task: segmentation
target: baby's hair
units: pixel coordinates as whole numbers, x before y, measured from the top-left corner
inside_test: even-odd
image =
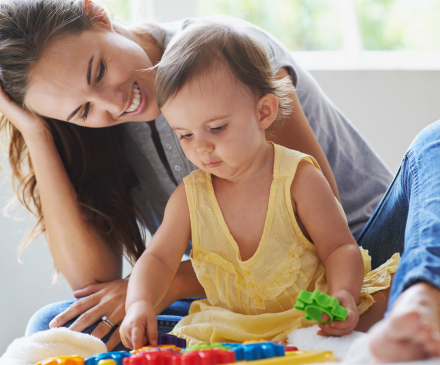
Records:
[[[273,66],[263,46],[243,31],[230,25],[213,22],[204,21],[189,26],[175,38],[167,48],[160,62],[156,67],[157,71],[155,86],[155,92],[158,106],[162,107],[169,99],[174,97],[183,86],[197,76],[208,70],[218,62],[223,63],[232,73],[235,78],[250,89],[253,94],[258,98],[268,94],[273,94],[278,97],[278,113],[273,125],[280,124],[284,118],[292,112],[292,100],[290,95],[295,89],[289,76],[279,80],[275,78]]]

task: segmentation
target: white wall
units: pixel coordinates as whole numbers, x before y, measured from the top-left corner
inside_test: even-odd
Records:
[[[326,93],[333,101],[352,121],[393,171],[397,170],[401,158],[412,139],[423,127],[440,118],[440,104],[438,100],[440,93],[440,71],[316,71],[312,72]],[[0,215],[0,271],[4,279],[0,281],[0,354],[4,352],[8,344],[15,338],[23,335],[28,320],[34,311],[48,303],[72,298],[69,287],[62,277],[60,284],[51,286],[52,271],[50,256],[44,240],[39,238],[23,256],[24,262],[21,266],[15,260],[16,250],[25,230],[28,226],[27,222],[15,222]],[[11,195],[10,182],[6,181],[0,188],[0,208],[5,205],[7,197]],[[5,161],[1,158],[0,163],[4,167]]]

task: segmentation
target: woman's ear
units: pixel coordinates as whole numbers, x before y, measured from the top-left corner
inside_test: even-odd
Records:
[[[90,0],[84,0],[84,10],[85,14],[89,17],[92,22],[92,24],[97,24],[104,27],[105,28],[111,30],[113,29],[111,21],[103,7],[98,4],[95,3]]]
[[[257,105],[257,109],[259,113],[260,117],[259,125],[261,129],[266,130],[273,123],[277,116],[278,110],[278,106],[279,102],[277,97],[273,94],[266,94],[258,100]]]

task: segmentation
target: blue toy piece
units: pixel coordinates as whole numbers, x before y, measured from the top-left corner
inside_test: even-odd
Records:
[[[158,337],[158,345],[174,345],[177,347],[182,348],[186,348],[186,340],[170,334],[159,334]]]
[[[270,342],[258,342],[250,344],[226,343],[222,343],[222,346],[229,347],[230,351],[234,351],[236,355],[236,360],[239,361],[245,360],[250,361],[271,358],[281,356],[285,356],[285,351],[284,346]]]
[[[235,352],[236,361],[241,361],[245,360],[244,349],[244,345],[243,345],[239,343],[222,343],[220,344],[226,347],[231,351]]]
[[[295,309],[303,311],[306,313],[305,318],[307,320],[314,320],[323,323],[329,323],[335,320],[341,321],[345,321],[348,314],[347,309],[341,306],[336,298],[316,290],[311,293],[303,290],[301,290],[297,296],[297,300],[294,306]],[[326,313],[330,317],[330,321],[322,321],[322,313]]]
[[[128,352],[124,351],[116,351],[114,352],[110,352],[106,353],[96,354],[84,360],[85,365],[98,365],[99,361],[104,360],[114,360],[116,364],[117,365],[123,365],[123,359],[132,355]]]

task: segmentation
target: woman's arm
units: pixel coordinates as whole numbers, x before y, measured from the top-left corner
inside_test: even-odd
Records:
[[[55,266],[62,274],[74,290],[83,288],[93,283],[106,282],[121,278],[122,272],[122,256],[112,251],[93,227],[87,224],[82,217],[77,201],[77,197],[57,150],[51,134],[47,129],[43,120],[37,116],[21,108],[0,88],[0,111],[22,134],[29,151],[38,186],[44,220],[47,230],[46,235]]]
[[[171,196],[166,207],[163,221],[148,247],[136,264],[130,277],[126,303],[126,316],[121,326],[120,332],[123,343],[130,348],[137,349],[141,347],[149,340],[154,346],[157,342],[157,324],[156,315],[160,313],[157,309],[158,304],[163,300],[177,271],[188,242],[191,236],[191,226],[187,201],[183,182],[177,188]]]
[[[311,155],[317,160],[323,173],[330,185],[334,195],[340,200],[337,184],[328,161],[308,122],[298,99],[296,92],[293,92],[290,96],[293,102],[293,108],[290,116],[284,119],[280,127],[276,127],[272,130],[266,131],[266,139],[285,147]],[[282,67],[277,74],[278,79],[286,77],[290,77],[287,71]]]
[[[291,189],[293,207],[307,233],[310,237],[324,266],[329,290],[329,294],[337,298],[343,306],[347,308],[349,313],[345,322],[333,322],[331,332],[325,329],[327,334],[340,335],[350,333],[358,323],[359,317],[356,306],[360,295],[364,274],[364,267],[361,253],[337,204],[334,196],[327,181],[315,166],[304,161],[299,164]]]

